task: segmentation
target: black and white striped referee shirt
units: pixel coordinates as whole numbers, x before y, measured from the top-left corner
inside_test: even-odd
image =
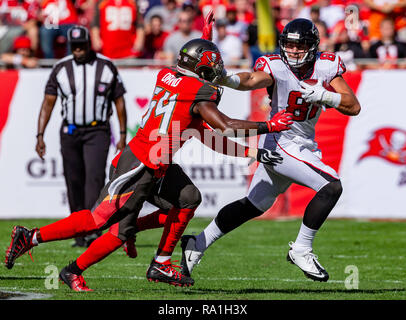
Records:
[[[86,126],[96,122],[107,122],[112,112],[112,101],[125,94],[126,91],[116,68],[112,61],[100,54],[90,51],[91,58],[85,63],[77,63],[72,54],[60,60],[55,64],[51,73],[45,89],[45,94],[60,96],[62,105],[62,117],[68,124],[72,124],[78,126]]]

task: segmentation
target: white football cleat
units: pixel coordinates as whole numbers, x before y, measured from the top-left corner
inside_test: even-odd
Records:
[[[318,281],[325,282],[329,280],[329,276],[326,270],[322,267],[318,261],[318,257],[313,253],[312,248],[305,249],[304,251],[298,251],[294,249],[294,242],[289,242],[290,250],[288,251],[287,260],[297,266],[304,272],[305,276],[313,280]]]
[[[200,263],[202,257],[203,257],[204,253],[196,249],[196,237],[191,235],[185,235],[181,237],[182,258],[181,261],[181,273],[186,276],[190,277],[193,269],[196,265]]]

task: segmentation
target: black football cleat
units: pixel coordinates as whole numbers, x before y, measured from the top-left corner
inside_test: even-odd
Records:
[[[24,254],[28,251],[31,257],[30,249],[34,247],[32,240],[34,232],[39,229],[34,229],[30,230],[22,226],[14,226],[11,236],[11,241],[10,245],[6,251],[5,265],[8,269],[12,269],[14,265],[16,259]]]
[[[153,259],[147,271],[146,277],[150,281],[167,283],[171,285],[185,287],[194,286],[194,280],[190,277],[184,275],[174,269],[174,265],[171,264],[170,260],[164,263],[158,263]]]
[[[78,292],[85,291],[93,291],[92,289],[88,288],[84,279],[82,275],[78,275],[70,272],[66,269],[68,268],[66,267],[61,270],[61,271],[59,275],[59,280],[66,284],[73,290]]]

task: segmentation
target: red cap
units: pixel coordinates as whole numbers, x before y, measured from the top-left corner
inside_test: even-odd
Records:
[[[23,49],[23,48],[30,49],[31,47],[31,42],[29,38],[25,36],[22,36],[18,37],[14,40],[13,47],[14,50]]]
[[[226,9],[227,12],[236,12],[237,10],[236,11],[236,6],[233,4],[229,4]]]

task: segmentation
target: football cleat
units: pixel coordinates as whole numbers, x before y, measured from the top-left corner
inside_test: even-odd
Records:
[[[37,229],[30,230],[22,226],[14,226],[11,237],[11,241],[10,245],[6,251],[5,266],[9,269],[13,268],[16,259],[24,254],[28,251],[32,260],[30,249],[34,247],[32,243],[32,239],[34,234]]]
[[[68,268],[66,267],[61,270],[61,271],[59,275],[59,279],[70,287],[72,290],[77,291],[93,291],[92,289],[88,288],[84,279],[82,275],[78,275],[70,272],[66,269]]]
[[[127,239],[127,240],[123,245],[123,249],[126,253],[128,257],[132,258],[136,258],[137,256],[137,252],[135,244],[136,238],[136,236],[135,236]]]
[[[190,277],[193,269],[195,265],[200,263],[202,257],[203,257],[204,253],[196,249],[196,237],[191,235],[185,235],[181,237],[181,246],[182,252],[181,267],[181,271],[183,275]]]
[[[167,283],[171,285],[185,287],[193,286],[194,280],[190,277],[184,275],[173,268],[179,266],[172,265],[170,260],[163,263],[156,262],[155,259],[153,259],[147,271],[146,277],[150,281]]]
[[[329,280],[329,276],[327,272],[321,265],[318,261],[318,257],[313,253],[312,248],[305,249],[304,251],[298,251],[293,248],[294,242],[289,242],[290,249],[288,252],[287,259],[290,263],[294,264],[300,268],[304,272],[305,276],[315,281],[325,282]]]

